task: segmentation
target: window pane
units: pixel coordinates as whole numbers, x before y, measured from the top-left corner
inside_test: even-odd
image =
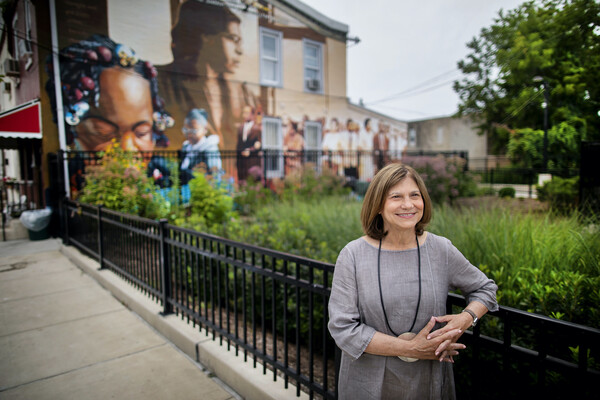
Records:
[[[306,79],[319,79],[319,72],[318,70],[310,69],[305,69],[305,73]]]
[[[308,149],[314,149],[318,148],[318,127],[314,125],[310,124],[312,125],[306,125],[305,130],[305,134],[306,146],[304,146]]]
[[[278,81],[277,76],[277,65],[275,61],[265,60],[263,58],[262,63],[262,71],[263,79],[266,80],[271,81],[273,82]]]
[[[272,36],[264,35],[263,38],[263,56],[276,59],[277,57],[277,45],[276,38]]]
[[[318,49],[317,47],[309,45],[306,45],[305,48],[304,61],[306,66],[311,67],[318,68],[320,67]]]
[[[276,122],[272,122],[266,121],[265,124],[265,147],[277,147],[278,143],[278,125]]]

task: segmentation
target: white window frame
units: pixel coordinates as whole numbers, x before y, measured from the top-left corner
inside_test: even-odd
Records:
[[[259,28],[260,36],[260,81],[261,85],[268,86],[281,87],[283,84],[283,69],[282,44],[283,36],[282,32],[277,31],[267,28],[261,27]],[[265,55],[263,49],[263,39],[266,35],[274,38],[276,42],[276,58],[270,58]],[[275,81],[264,76],[264,72],[263,61],[268,61],[276,63],[275,71],[277,75]]]
[[[303,72],[304,76],[303,83],[304,91],[310,93],[315,93],[322,94],[324,86],[323,73],[323,44],[309,39],[303,38]],[[306,50],[307,46],[312,46],[317,47],[318,51],[317,52],[319,59],[319,64],[317,73],[318,77],[317,79],[319,82],[319,88],[315,90],[308,87],[308,78],[306,72],[307,69],[311,69],[316,70],[314,67],[306,65],[305,60]]]
[[[305,153],[304,158],[305,163],[313,162],[320,167],[322,160],[321,154],[322,142],[322,127],[321,123],[314,121],[306,121],[304,128]],[[310,146],[307,139],[308,137],[307,133],[309,128],[313,127],[317,129],[316,146]],[[316,161],[315,158],[315,151],[316,153]]]
[[[261,134],[262,149],[267,152],[264,159],[266,165],[264,166],[266,178],[268,179],[284,177],[283,142],[283,132],[281,119],[272,117],[264,116],[262,119],[262,136]],[[272,123],[277,124],[277,139],[278,143],[274,144],[268,142],[266,136],[267,128],[266,130],[266,125]],[[269,150],[276,151],[276,155],[269,156],[268,152]]]
[[[409,129],[408,142],[408,146],[414,148],[417,146],[417,137],[416,130],[415,128],[411,128]]]

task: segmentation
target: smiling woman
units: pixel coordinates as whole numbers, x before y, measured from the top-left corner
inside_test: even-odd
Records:
[[[394,163],[379,171],[368,188],[361,211],[361,221],[366,235],[347,244],[337,258],[329,306],[329,330],[337,345],[343,350],[340,371],[339,398],[379,399],[384,398],[411,398],[454,399],[455,395],[452,367],[453,359],[466,346],[457,342],[464,330],[474,325],[489,310],[497,310],[496,294],[497,285],[474,266],[446,238],[424,231],[432,216],[432,204],[423,180],[412,167]],[[459,289],[466,295],[468,305],[464,312],[446,316],[446,300],[449,290]]]

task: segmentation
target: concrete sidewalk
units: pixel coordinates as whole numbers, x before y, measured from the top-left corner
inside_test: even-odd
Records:
[[[61,241],[56,238],[42,241],[17,240],[0,243],[0,398],[5,399],[216,399],[241,398],[114,297],[64,255]]]

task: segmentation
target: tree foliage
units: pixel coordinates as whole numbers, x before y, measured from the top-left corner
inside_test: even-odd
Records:
[[[549,132],[549,158],[555,165],[563,161],[554,151],[569,152],[566,157],[572,159],[579,151],[578,143],[582,140],[600,140],[600,78],[600,4],[592,0],[541,0],[525,2],[515,9],[505,12],[501,10],[492,25],[481,30],[480,34],[467,44],[471,52],[457,64],[464,75],[461,80],[455,82],[454,87],[460,98],[459,115],[470,115],[480,122],[480,133],[488,133],[493,152],[497,154],[508,154],[538,167],[542,156],[540,134],[544,128],[544,116],[543,103],[548,95]],[[535,82],[534,77],[541,77],[547,82],[548,92],[544,93],[544,86],[539,82]],[[565,148],[559,139],[568,143],[569,147]],[[563,134],[569,134],[568,138],[561,138]],[[520,142],[510,144],[512,139]]]

